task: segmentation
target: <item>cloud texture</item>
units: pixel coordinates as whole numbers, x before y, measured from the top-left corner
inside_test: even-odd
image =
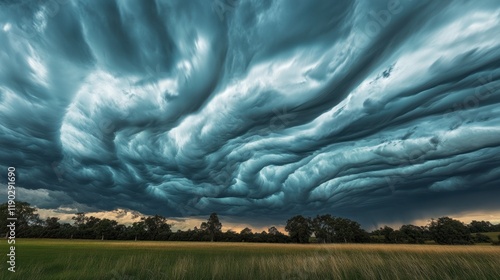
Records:
[[[292,215],[328,212],[358,219],[364,223],[416,219],[439,213],[498,209],[500,177],[500,5],[497,1],[297,1],[225,0],[201,1],[0,1],[0,168],[17,167],[20,185],[33,195],[52,199],[35,198],[44,209],[73,204],[104,210],[127,208],[147,214],[159,213],[168,216],[206,215],[212,212],[248,220],[280,221]]]

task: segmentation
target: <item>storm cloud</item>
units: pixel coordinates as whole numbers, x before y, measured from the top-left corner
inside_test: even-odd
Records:
[[[365,224],[392,221],[409,221],[437,215],[476,210],[499,210],[500,167],[500,2],[494,1],[278,1],[216,0],[210,1],[0,1],[0,168],[17,167],[18,183],[39,207],[54,208],[81,205],[97,210],[130,209],[144,213],[180,217],[207,215],[214,211],[224,216],[271,223],[298,214],[330,213],[356,219]]]

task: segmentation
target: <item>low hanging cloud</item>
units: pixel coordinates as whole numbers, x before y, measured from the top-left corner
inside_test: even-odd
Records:
[[[174,217],[204,216],[212,212],[265,226],[299,213],[309,215],[327,212],[356,219],[365,224],[413,220],[441,214],[499,210],[497,200],[500,190],[500,42],[497,35],[500,24],[500,5],[498,1],[452,2],[397,0],[383,1],[303,1],[291,5],[285,1],[216,0],[212,1],[1,1],[0,6],[0,167],[16,166],[19,186],[25,189],[27,198],[45,208],[73,207],[107,211],[119,208]]]

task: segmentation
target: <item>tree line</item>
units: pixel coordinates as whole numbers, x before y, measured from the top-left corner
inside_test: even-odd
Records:
[[[27,238],[101,239],[106,240],[140,240],[197,241],[244,242],[289,243],[385,243],[422,244],[430,241],[439,244],[459,244],[492,243],[498,245],[499,240],[494,240],[482,233],[493,232],[500,232],[500,224],[495,225],[487,221],[473,221],[467,224],[448,217],[433,219],[427,226],[419,226],[408,224],[396,229],[386,226],[369,232],[363,229],[360,224],[355,221],[345,218],[333,216],[329,214],[319,215],[313,218],[300,215],[295,216],[287,220],[285,228],[286,235],[273,226],[266,231],[254,232],[249,228],[245,228],[238,233],[232,230],[222,231],[222,225],[216,213],[212,213],[207,220],[193,229],[172,231],[172,226],[165,217],[158,215],[143,217],[130,225],[119,224],[116,220],[101,219],[81,213],[75,214],[72,218],[72,223],[61,223],[58,217],[49,217],[44,220],[40,219],[36,208],[25,202],[16,202],[16,237]],[[6,230],[7,215],[7,203],[0,204],[0,227],[2,231]]]
[[[296,216],[288,220],[285,229],[288,232],[292,242],[301,243],[308,243],[312,241],[319,243],[388,243],[411,244],[423,244],[430,241],[438,244],[463,245],[478,243],[491,243],[495,245],[499,245],[500,235],[497,236],[497,240],[493,240],[488,236],[483,233],[489,232],[500,232],[500,224],[495,225],[487,221],[473,221],[469,224],[465,224],[458,220],[453,219],[449,217],[443,217],[436,219],[432,219],[428,225],[424,226],[418,226],[410,224],[403,225],[398,229],[394,229],[388,226],[381,227],[378,229],[368,232],[361,228],[360,224],[349,219],[327,215],[319,215],[314,218],[304,217],[301,215]]]

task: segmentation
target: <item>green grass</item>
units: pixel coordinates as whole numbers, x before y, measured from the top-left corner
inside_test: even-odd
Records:
[[[144,279],[329,279],[500,279],[500,246],[457,246],[366,244],[309,245],[287,244],[223,243],[105,241],[18,239],[16,243],[16,273],[7,272],[7,262],[8,244],[4,239],[0,246],[2,260],[0,279],[26,279],[30,280],[43,279],[110,279],[121,280]]]
[[[493,241],[499,241],[498,237],[500,234],[500,232],[482,232],[484,233],[480,233],[487,236]]]

